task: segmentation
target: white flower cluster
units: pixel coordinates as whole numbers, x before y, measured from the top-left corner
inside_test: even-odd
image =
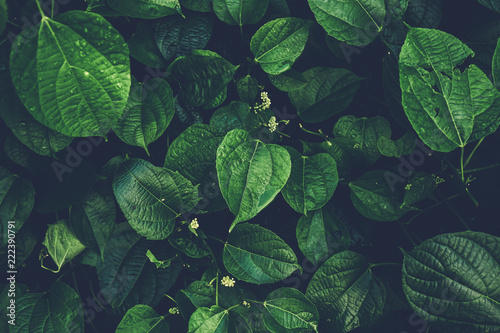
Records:
[[[269,121],[269,122],[268,126],[270,131],[272,132],[276,131],[278,123],[276,121],[276,117],[274,116],[272,116]]]
[[[197,229],[199,226],[199,222],[198,224],[197,218],[195,218],[191,221],[190,226],[193,229]]]
[[[230,278],[229,276],[226,276],[222,278],[221,283],[223,286],[228,287],[233,287],[235,285],[235,281],[234,278]]]
[[[261,91],[261,98],[262,102],[259,106],[259,104],[256,104],[254,108],[254,111],[257,115],[257,112],[265,110],[270,108],[271,105],[271,101],[269,97],[268,96],[268,92],[263,91],[262,93]]]

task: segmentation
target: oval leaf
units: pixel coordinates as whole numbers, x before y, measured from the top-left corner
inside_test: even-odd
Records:
[[[349,251],[344,251],[334,255],[323,264],[313,276],[306,290],[306,296],[316,305],[321,316],[325,319],[330,319],[329,326],[339,332],[348,332],[358,327],[366,326],[374,322],[381,316],[386,300],[386,290],[383,284],[372,272],[366,258],[359,254]]]
[[[315,16],[317,21],[326,31],[331,36],[341,41],[347,42],[348,44],[357,46],[369,44],[382,29],[386,12],[386,8],[384,0],[363,0],[351,1],[333,0],[329,1],[319,0],[308,0],[309,5]]]
[[[128,16],[133,17],[147,19],[154,19],[165,16],[180,13],[180,7],[179,0],[157,0],[153,1],[147,0],[106,0],[107,4],[113,9]]]
[[[23,103],[34,118],[47,127],[72,137],[105,136],[110,127],[118,120],[122,113],[126,103],[130,86],[130,62],[128,48],[121,35],[100,15],[88,12],[72,11],[59,15],[54,19],[44,17],[37,35],[26,30],[19,35],[13,45],[10,61],[12,80]]]
[[[449,234],[443,234],[425,241],[408,253],[404,253],[403,272],[403,289],[410,304],[417,315],[437,328],[458,333],[495,332],[500,330],[500,296],[498,292],[500,288],[500,238],[478,232],[471,231]]]
[[[169,67],[169,71],[173,77],[179,84],[181,88],[179,96],[181,102],[187,106],[201,106],[210,102],[221,94],[232,79],[234,74],[239,66],[234,66],[214,52],[203,50],[196,50],[188,55],[177,58]]]
[[[283,147],[272,144],[266,144],[258,140],[251,139],[249,133],[243,130],[235,129],[227,134],[217,151],[216,167],[221,191],[230,209],[236,216],[231,225],[230,232],[237,223],[246,221],[254,217],[272,201],[284,186],[290,174],[291,164],[289,153]]]
[[[191,316],[189,320],[189,328],[188,333],[211,333],[228,332],[229,322],[229,312],[226,310],[216,305],[214,305],[209,308],[205,307],[201,307],[196,310]]]
[[[329,118],[334,115],[343,111],[349,106],[353,99],[359,88],[359,83],[361,79],[350,71],[346,69],[322,67],[316,67],[306,71],[302,74],[309,83],[301,89],[294,90],[289,93],[290,100],[297,109],[298,114],[304,122],[313,123],[320,122]]]
[[[140,304],[128,310],[120,322],[115,332],[116,333],[126,333],[130,332],[139,333],[169,333],[169,326],[164,317],[157,314],[157,312],[149,306]]]
[[[290,18],[280,18],[264,24],[254,35],[251,40],[250,49],[255,56],[255,60],[266,73],[276,75],[284,72],[289,69],[304,50],[309,34],[310,22],[303,19],[288,17]]]
[[[193,186],[191,182],[178,173],[157,167],[146,161],[139,159],[131,159],[123,163],[116,172],[113,182],[113,190],[118,203],[129,223],[139,234],[149,239],[159,240],[167,238],[173,230],[175,221],[177,217],[195,207],[199,200],[197,186]]]
[[[239,280],[255,284],[276,283],[286,278],[299,268],[296,256],[292,249],[279,237],[275,233],[260,226],[246,223],[236,226],[233,231],[229,236],[223,251],[223,259],[224,265],[230,274],[234,275]]]
[[[295,211],[307,215],[308,211],[319,209],[325,205],[331,198],[337,186],[339,179],[335,160],[328,154],[322,153],[311,156],[302,156],[293,147],[285,147],[290,155],[292,164],[291,173],[289,178],[282,190],[283,196],[287,202]]]
[[[238,79],[237,85],[237,89],[238,95],[242,101],[250,105],[253,105],[255,99],[259,93],[259,86],[257,80],[253,78],[249,75],[247,75],[239,80]]]
[[[147,147],[151,143],[155,141],[164,133],[173,117],[175,112],[175,108],[173,93],[169,85],[165,80],[158,78],[152,78],[147,83],[146,87],[144,83],[140,83],[133,79],[130,95],[122,116],[113,127],[113,130],[120,139],[127,144],[144,148],[149,155]]]
[[[270,0],[242,0],[238,1],[228,0],[213,0],[213,8],[215,13],[220,20],[230,25],[239,25],[240,27],[246,24],[253,24],[258,22],[264,15],[267,9]]]

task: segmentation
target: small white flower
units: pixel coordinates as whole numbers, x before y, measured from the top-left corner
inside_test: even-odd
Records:
[[[228,287],[233,287],[235,285],[235,281],[234,278],[230,278],[229,276],[226,276],[222,278],[221,283],[223,286]]]
[[[174,307],[169,309],[169,313],[173,315],[179,314],[179,311],[177,307]]]
[[[276,131],[277,127],[276,117],[274,116],[272,116],[269,121],[269,122],[268,126],[270,131],[272,132]]]
[[[199,226],[199,222],[198,224],[197,218],[195,218],[191,221],[190,226],[193,229],[197,229]]]

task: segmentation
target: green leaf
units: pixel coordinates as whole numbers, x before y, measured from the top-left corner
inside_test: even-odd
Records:
[[[305,87],[289,92],[289,96],[292,103],[296,108],[301,119],[309,123],[316,123],[327,119],[343,111],[349,106],[353,99],[359,88],[359,83],[361,79],[347,69],[322,67],[315,67],[302,73],[303,77],[309,82]]]
[[[164,167],[171,170],[177,171],[194,184],[200,184],[199,188],[199,194],[204,200],[204,205],[201,209],[205,212],[214,212],[219,211],[227,207],[223,197],[220,194],[218,183],[216,167],[216,159],[217,149],[224,137],[224,133],[215,127],[204,124],[196,124],[189,127],[174,140],[167,151]]]
[[[138,24],[135,32],[128,42],[128,44],[130,51],[130,56],[134,58],[150,68],[166,68],[165,60],[157,45],[154,37],[154,33],[156,26],[156,24],[150,21],[140,21]]]
[[[410,154],[416,147],[416,141],[417,139],[415,135],[412,131],[408,131],[399,139],[394,141],[389,138],[384,136],[380,136],[377,141],[377,145],[378,149],[382,155],[389,157],[399,157]]]
[[[430,196],[437,186],[436,181],[436,175],[426,174],[428,173],[416,172],[409,181],[406,187],[405,186],[406,191],[404,195],[403,205],[409,206],[417,203]]]
[[[391,130],[389,122],[384,118],[380,116],[369,118],[364,117],[358,118],[352,115],[348,115],[340,118],[333,129],[333,133],[335,137],[335,142],[339,144],[347,154],[353,158],[372,165],[381,155],[378,147],[378,139],[381,137],[391,138]]]
[[[8,18],[8,10],[7,5],[5,0],[0,0],[0,34],[2,34],[5,29]]]
[[[241,129],[249,132],[252,137],[259,137],[265,131],[270,132],[260,124],[259,118],[249,106],[249,105],[239,101],[234,101],[229,104],[218,109],[214,112],[210,120],[210,125],[220,129],[226,133],[234,129]],[[260,112],[265,121],[269,121],[273,114],[269,109]]]
[[[500,1],[496,0],[478,0],[479,2],[480,3],[488,8],[497,12],[498,13],[500,13]]]
[[[213,0],[213,9],[218,18],[222,21],[230,25],[239,25],[240,27],[244,25],[255,24],[263,17],[267,9],[270,0],[243,0],[239,1],[227,0]]]
[[[432,322],[433,327],[451,332],[464,333],[497,332],[500,328],[500,296],[498,292],[500,288],[500,281],[498,277],[500,273],[500,238],[478,232],[467,231],[458,233],[443,234],[425,241],[408,253],[403,251],[404,257],[402,272],[403,276],[403,289],[409,303],[417,315],[427,322]]]
[[[215,52],[203,50],[195,50],[188,55],[177,58],[169,67],[169,71],[174,79],[178,82],[181,88],[179,96],[181,102],[186,106],[201,106],[210,102],[224,91],[227,85],[232,79],[234,74],[239,66],[234,66]]]
[[[161,17],[178,13],[181,13],[180,8],[179,0],[156,0],[152,1],[148,0],[107,0],[107,4],[113,9],[126,15],[131,17],[147,19],[155,19]]]
[[[173,230],[176,218],[195,207],[199,200],[197,186],[193,186],[191,182],[177,172],[157,167],[144,160],[138,159],[132,159],[124,162],[116,172],[113,182],[113,190],[118,203],[130,225],[141,235],[148,239],[159,240],[167,238]]]
[[[174,260],[177,256],[177,255],[172,258],[165,260],[158,260],[154,254],[148,249],[146,253],[146,255],[150,261],[150,262],[155,264],[156,266],[156,268],[165,268],[170,267],[172,260]]]
[[[297,257],[291,248],[279,237],[275,233],[260,226],[246,223],[236,226],[233,231],[229,236],[223,250],[223,259],[224,265],[230,274],[243,281],[256,284],[276,283],[288,277],[296,270],[300,268],[297,262]]]
[[[191,16],[184,18],[176,16],[174,17],[167,17],[158,22],[154,33],[154,37],[158,48],[166,61],[189,54],[191,51],[205,48],[211,37],[213,26],[212,22],[204,17],[198,16]]]
[[[408,2],[408,6],[405,17],[406,21],[409,25],[414,27],[431,28],[436,28],[440,25],[442,13],[442,0],[412,0]]]
[[[274,75],[270,74],[269,78],[272,84],[278,89],[282,91],[289,92],[301,89],[305,87],[308,83],[307,79],[299,72],[291,68],[286,71],[278,75]]]
[[[169,333],[169,326],[164,317],[159,315],[156,311],[149,306],[140,304],[138,304],[127,311],[116,329],[115,333],[126,333],[130,332],[139,333]]]
[[[236,216],[230,227],[230,232],[237,223],[246,221],[254,217],[270,203],[271,203],[286,183],[290,174],[291,164],[289,153],[283,147],[272,144],[266,144],[259,140],[251,139],[249,133],[243,130],[235,129],[227,134],[217,151],[216,165],[220,188],[223,196],[230,210]]]
[[[329,325],[334,332],[348,332],[356,328],[370,325],[380,317],[386,300],[386,291],[382,282],[372,273],[370,265],[364,256],[350,251],[344,251],[334,255],[319,268],[313,276],[306,290],[306,297],[317,307],[321,317],[330,319]]]
[[[168,240],[170,245],[189,257],[199,259],[210,255],[210,252],[205,243],[198,237],[194,235],[191,231],[185,229],[179,232],[176,232],[169,236]]]
[[[46,17],[42,20],[38,35],[25,30],[16,38],[11,52],[10,65],[12,80],[23,103],[35,119],[50,128],[68,136],[77,137],[95,136],[99,135],[105,137],[108,130],[120,117],[126,104],[130,85],[130,64],[128,48],[121,35],[100,15],[88,12],[72,11],[59,15],[54,19]]]
[[[309,5],[315,16],[317,21],[326,31],[331,36],[341,41],[345,41],[349,44],[358,46],[370,43],[382,29],[386,12],[384,0],[360,0],[347,2],[339,0],[328,1],[320,0],[308,0]]]
[[[70,207],[69,225],[76,236],[83,244],[101,255],[101,258],[103,258],[105,246],[109,239],[115,225],[116,212],[114,196],[111,189],[104,191],[92,191],[84,198]]]
[[[6,169],[0,166],[0,232],[1,237],[0,242],[1,245],[7,244],[8,239],[8,234],[13,232],[17,233],[29,216],[33,208],[34,203],[35,191],[33,185],[29,180],[22,178]],[[9,228],[9,221],[14,221],[14,229]]]
[[[449,152],[458,147],[463,147],[468,143],[478,140],[494,132],[500,124],[500,94],[485,74],[476,65],[470,65],[463,71],[458,67],[470,56],[474,54],[466,45],[456,38],[442,31],[418,28],[411,28],[401,52],[399,60],[403,107],[413,127],[424,143],[434,150],[442,152]]]
[[[253,78],[249,75],[247,75],[238,80],[237,85],[237,89],[238,95],[242,101],[250,105],[253,105],[255,99],[259,93],[259,86],[257,80]]]
[[[78,331],[83,332],[84,326],[84,317],[82,314],[81,302],[79,296],[71,287],[60,281],[56,281],[47,292],[41,293],[28,293],[16,300],[16,318],[15,325],[10,326],[10,332],[14,333],[29,332],[57,332]]]
[[[304,296],[301,292],[296,289],[290,288],[280,288],[270,293],[263,304],[274,320],[280,325],[288,331],[300,332],[310,331],[312,328],[316,333],[319,320],[319,314],[314,304]]]
[[[302,141],[303,149],[303,155],[309,156],[320,153],[326,153],[330,155],[336,161],[339,177],[343,177],[347,175],[351,167],[351,162],[349,157],[344,151],[340,145],[334,140],[329,139],[320,143],[306,142]]]
[[[394,179],[390,178],[393,176],[391,172],[382,170],[373,170],[366,173],[356,180],[348,184],[351,189],[351,199],[357,211],[364,216],[370,219],[378,221],[392,221],[397,220],[414,208],[402,206],[404,194],[404,190],[402,186],[394,186]],[[401,182],[396,179],[396,183]]]
[[[147,83],[137,82],[134,77],[132,84],[130,95],[122,116],[113,127],[113,130],[120,139],[127,144],[144,148],[149,156],[148,145],[158,139],[166,130],[175,113],[175,106],[173,93],[168,83],[164,80],[160,78],[153,78],[147,81]]]
[[[111,16],[109,17],[123,16],[123,14],[116,11],[112,9],[107,5],[106,0],[89,0],[88,3],[87,11],[92,12],[99,14],[103,16]]]
[[[328,259],[331,255],[348,249],[350,244],[350,234],[343,222],[341,221],[332,207],[327,206],[313,212],[309,216],[301,215],[296,228],[296,236],[299,248],[304,255],[312,264],[316,265]]]
[[[196,310],[197,308],[204,307],[208,307],[215,304],[215,288],[211,286],[211,285],[204,281],[193,281],[186,289],[182,289],[177,292],[175,296],[176,303],[181,314],[185,320],[189,320],[191,316]]]
[[[222,105],[222,103],[226,100],[227,96],[227,85],[221,92],[221,93],[205,104],[201,106],[202,108],[206,110],[216,108]]]
[[[13,134],[25,145],[37,154],[47,156],[55,156],[55,153],[61,150],[67,146],[72,142],[73,138],[67,136],[48,128],[33,118],[33,117],[23,106],[17,96],[8,76],[8,72],[1,72],[0,79],[4,82],[0,94],[0,116],[8,127],[11,129]]]
[[[11,283],[7,283],[2,289],[0,296],[0,315],[7,320],[0,321],[0,330],[3,332],[9,332],[9,325],[8,321],[10,321],[11,315],[9,314],[10,310],[8,307],[10,306],[10,301],[11,297],[9,297]],[[29,289],[26,285],[20,283],[16,283],[16,290],[15,294],[16,300],[21,299],[21,297],[27,294]]]
[[[27,225],[19,230],[11,229],[11,230],[15,231],[15,266],[20,268],[26,266],[22,264],[31,256],[35,246],[39,245],[38,238],[38,232],[35,232],[33,227],[31,225]],[[9,242],[4,242],[0,248],[0,265],[6,268],[10,266],[12,257],[12,245],[14,245],[11,240],[10,244]]]
[[[69,228],[66,220],[60,220],[53,224],[49,225],[43,242],[42,243],[47,249],[52,259],[57,266],[55,273],[59,272],[62,266],[66,263],[70,261],[85,249],[85,245],[83,245]]]
[[[283,196],[287,202],[295,211],[307,215],[308,211],[320,209],[331,199],[339,181],[336,162],[329,154],[323,153],[310,156],[303,156],[297,152],[294,148],[287,146],[286,148],[291,158],[292,166],[290,176],[282,191]]]
[[[255,57],[255,61],[260,64],[261,68],[268,74],[278,75],[288,70],[302,53],[306,45],[308,39],[311,22],[298,18],[289,17],[287,18],[281,18],[268,22],[261,27],[253,36],[250,43],[250,48]]]
[[[189,320],[189,328],[188,333],[219,333],[228,332],[229,322],[229,312],[226,310],[216,305],[214,305],[209,308],[205,307],[201,307],[196,310],[191,316]]]
[[[152,250],[160,261],[166,259],[166,255],[171,255],[173,249],[163,242],[159,244],[142,238],[126,222],[117,225],[105,249],[104,261],[99,260],[96,269],[102,295],[113,309],[120,308],[123,312],[138,304],[143,304],[155,307],[175,282],[182,266],[178,260],[173,260],[168,268],[158,268],[150,262],[146,255],[148,249]]]
[[[493,54],[492,65],[492,74],[494,81],[495,84],[497,88],[500,88],[500,39],[499,37],[497,44],[494,55]]]
[[[205,12],[211,12],[213,11],[213,7],[212,0],[180,0],[180,4],[185,7],[189,9],[194,11]]]

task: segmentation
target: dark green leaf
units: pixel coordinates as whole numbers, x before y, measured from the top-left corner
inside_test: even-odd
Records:
[[[418,28],[411,28],[401,52],[399,60],[403,107],[413,127],[423,142],[434,150],[448,153],[458,147],[464,147],[467,143],[478,140],[494,132],[500,124],[500,94],[487,77],[476,65],[470,65],[463,71],[457,67],[474,54],[466,45],[456,38],[442,31]]]
[[[190,16],[185,19],[178,16],[173,17],[167,17],[158,22],[154,34],[157,46],[166,61],[182,56],[187,55],[192,51],[205,48],[212,35],[212,22],[205,18],[200,16]]]
[[[242,101],[250,105],[253,105],[255,99],[259,93],[259,86],[257,81],[249,75],[241,78],[237,83],[237,91],[239,96]]]
[[[468,232],[449,234],[443,234],[425,241],[408,253],[404,252],[403,272],[403,290],[411,306],[418,316],[431,323],[433,327],[451,332],[464,333],[497,332],[500,328],[500,296],[497,292],[500,288],[500,281],[498,277],[500,273],[500,238],[478,232]]]
[[[121,35],[100,15],[88,12],[72,11],[56,16],[54,20],[47,17],[43,19],[38,33],[33,35],[31,31],[25,30],[17,37],[12,49],[10,64],[12,80],[23,103],[36,120],[48,127],[69,136],[106,136],[108,130],[121,116],[126,103],[130,86],[130,62],[128,48]]]
[[[492,75],[494,80],[495,86],[496,84],[497,89],[500,88],[500,38],[499,38],[497,43],[497,47],[496,47],[492,62]]]
[[[282,91],[289,92],[300,89],[305,87],[308,83],[307,79],[301,74],[297,71],[291,68],[286,71],[278,75],[274,75],[270,74],[269,78],[273,85],[278,89]]]
[[[189,320],[189,329],[188,333],[219,333],[228,332],[229,322],[229,312],[226,310],[216,305],[214,305],[209,308],[205,307],[201,307],[196,310],[191,316]]]
[[[230,233],[227,241],[224,247],[223,256],[224,265],[230,274],[234,275],[239,280],[257,284],[276,283],[286,278],[299,268],[296,255],[290,247],[279,237],[271,231],[256,225],[246,223],[236,226],[232,233]]]
[[[174,107],[174,98],[173,93],[169,85],[165,80],[158,78],[153,78],[146,83],[138,82],[133,79],[129,98],[123,114],[116,124],[113,126],[113,130],[120,139],[127,144],[144,148],[149,156],[148,145],[156,140],[164,133],[173,117],[175,112]]]
[[[283,196],[288,203],[295,211],[307,215],[308,211],[319,209],[322,207],[331,199],[339,181],[336,162],[329,154],[323,153],[307,156],[300,155],[294,148],[287,146],[286,148],[290,155],[292,166],[290,176],[282,191]]]
[[[496,11],[496,12],[500,13],[500,1],[496,0],[478,0],[479,2],[480,3],[485,6],[492,10]]]
[[[268,74],[277,75],[282,73],[288,70],[302,53],[306,45],[309,34],[310,22],[303,19],[288,17],[290,18],[279,18],[263,25],[253,36],[250,43],[250,48],[255,57],[255,61],[260,64],[261,68]]]
[[[71,206],[70,211],[69,224],[76,237],[85,245],[101,255],[103,259],[104,249],[115,225],[116,212],[115,201],[113,194],[107,187],[105,191],[91,191],[85,198]]]
[[[146,161],[138,158],[124,161],[116,172],[113,182],[113,190],[118,203],[129,223],[139,234],[149,239],[159,240],[167,238],[173,230],[175,219],[195,207],[199,200],[197,186],[193,186],[190,181],[177,172],[157,167]]]
[[[389,157],[399,157],[410,154],[416,147],[416,143],[417,137],[412,131],[408,131],[399,139],[394,141],[389,138],[384,136],[380,136],[377,141],[377,145],[378,149],[382,155]]]
[[[405,17],[406,21],[409,25],[414,27],[431,28],[437,28],[441,22],[442,8],[442,0],[412,0],[408,2],[408,6]]]
[[[5,29],[8,18],[8,12],[7,5],[5,0],[0,0],[0,34],[3,33],[4,29]]]
[[[85,245],[83,245],[69,228],[66,220],[58,220],[55,224],[49,225],[43,242],[42,243],[47,249],[49,254],[56,265],[58,269],[54,272],[59,272],[62,266],[73,259],[85,249]]]
[[[339,218],[333,208],[327,206],[313,212],[308,216],[301,216],[296,227],[296,236],[299,248],[306,258],[312,263],[316,265],[328,259],[331,255],[348,249],[350,244],[350,234],[343,222]]]
[[[249,132],[252,137],[261,137],[262,133],[270,132],[260,124],[259,118],[252,109],[245,103],[239,101],[235,101],[218,109],[214,112],[210,120],[210,125],[214,127],[218,128],[227,133],[234,129],[241,129]],[[274,114],[266,109],[261,114],[264,119],[268,121],[272,116]]]
[[[436,187],[436,177],[437,176],[420,172],[416,172],[409,181],[405,188],[406,191],[404,195],[403,205],[410,206],[415,204],[423,200],[433,193]]]
[[[179,0],[157,0],[153,1],[143,0],[107,0],[107,4],[113,9],[126,15],[132,17],[147,19],[154,19],[165,16],[180,13],[180,7]]]
[[[164,68],[166,67],[164,58],[157,46],[154,35],[156,24],[149,21],[140,21],[138,24],[135,32],[128,42],[128,44],[130,51],[130,56],[136,59],[145,65],[151,68]]]
[[[367,0],[351,1],[347,2],[339,0],[330,1],[318,0],[308,0],[309,5],[315,16],[317,21],[326,31],[331,36],[341,41],[344,41],[352,45],[365,45],[371,42],[382,29],[386,12],[384,0]]]
[[[214,52],[203,50],[194,50],[191,54],[177,58],[169,67],[169,71],[175,80],[180,84],[181,90],[179,97],[182,103],[187,106],[201,106],[210,102],[224,91],[227,85],[232,79],[234,74],[239,66],[234,66]]]
[[[213,0],[213,8],[215,13],[220,20],[230,25],[238,25],[240,26],[257,23],[262,18],[265,13],[269,3],[269,0],[243,0],[239,1],[227,0]]]
[[[13,225],[14,229],[10,228],[11,232],[15,233],[18,232],[25,222],[33,209],[35,192],[32,184],[29,180],[22,178],[15,174],[0,166],[0,233],[1,237],[0,242],[2,246],[7,243],[9,231],[9,221],[15,221]]]
[[[205,212],[215,212],[226,208],[227,207],[219,189],[216,168],[216,159],[217,149],[224,137],[224,133],[215,127],[204,124],[196,124],[189,127],[172,142],[166,155],[164,167],[171,170],[177,171],[194,184],[200,184],[199,191],[203,200],[200,204],[204,205],[201,210]]]
[[[321,266],[311,279],[307,288],[306,295],[317,307],[322,319],[330,319],[329,325],[332,332],[348,332],[356,328],[370,325],[380,317],[386,300],[386,291],[382,282],[373,274],[366,258],[359,254],[349,251],[344,251],[334,255]]]
[[[319,143],[306,142],[302,142],[303,146],[303,155],[312,156],[310,155],[321,153],[326,153],[333,157],[336,162],[338,171],[339,177],[343,177],[347,175],[351,167],[351,162],[349,157],[344,151],[340,145],[334,140],[329,140]]]
[[[230,227],[230,232],[237,223],[246,221],[254,217],[270,203],[271,203],[286,183],[290,174],[291,164],[289,153],[283,147],[272,144],[266,144],[259,140],[252,139],[247,131],[236,129],[227,134],[217,151],[216,167],[221,191],[229,208],[236,216]]]
[[[169,333],[169,326],[164,317],[157,314],[157,312],[149,306],[140,304],[128,310],[119,324],[115,332],[116,333],[127,333],[131,332],[138,333]]]
[[[176,303],[182,316],[188,321],[191,316],[196,310],[197,308],[204,307],[208,307],[215,304],[215,288],[206,282],[204,281],[193,281],[186,289],[182,289],[177,292],[175,296]]]
[[[395,185],[401,181],[397,178],[392,177],[400,177],[388,171],[380,170],[373,170],[366,173],[362,176],[349,184],[351,191],[351,198],[352,202],[359,213],[368,218],[378,221],[393,221],[398,219],[413,209],[402,205],[403,202],[404,190],[401,184]]]
[[[297,111],[302,120],[309,123],[314,123],[323,121],[343,111],[349,106],[353,99],[359,88],[359,83],[361,79],[350,71],[346,69],[322,67],[315,67],[302,73],[303,77],[308,81],[308,85],[300,89],[289,92],[289,96],[292,103],[297,109]]]
[[[352,115],[348,115],[340,118],[333,129],[333,133],[335,136],[335,142],[339,144],[345,152],[355,159],[359,160],[365,163],[372,164],[381,156],[377,145],[379,137],[391,137],[391,130],[389,122],[384,118],[380,116],[369,118],[364,117],[358,118]]]
[[[314,304],[309,300],[298,290],[290,288],[280,288],[269,294],[263,304],[274,320],[289,332],[296,332],[298,333],[313,330],[318,333],[317,328],[319,320],[318,312]]]
[[[46,293],[29,293],[17,299],[16,318],[15,325],[10,326],[10,332],[14,333],[29,332],[57,332],[78,331],[83,332],[84,326],[84,316],[82,315],[81,302],[77,293],[70,287],[62,282],[56,281]]]
[[[212,0],[179,0],[181,5],[189,9],[194,11],[207,12],[211,12],[213,11],[213,7]]]
[[[191,231],[185,229],[179,232],[175,232],[167,238],[170,244],[170,245],[189,257],[194,258],[202,258],[210,255],[210,252],[206,245],[198,236],[194,235]]]

